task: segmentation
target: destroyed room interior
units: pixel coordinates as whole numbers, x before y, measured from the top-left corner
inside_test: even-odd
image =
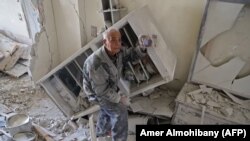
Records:
[[[122,48],[132,50],[147,48],[144,54],[140,59],[123,62],[127,66],[122,68],[122,76],[118,75],[117,82],[112,86],[117,88],[116,95],[123,93],[130,104],[126,105],[127,112],[127,141],[136,141],[136,125],[232,125],[250,125],[250,0],[1,0],[0,7],[0,141],[112,141],[112,135],[98,136],[96,129],[99,116],[104,107],[95,101],[91,101],[86,91],[87,85],[85,81],[86,73],[85,63],[99,51],[103,49],[107,52],[108,48],[103,35],[110,29],[114,29],[121,35],[119,42]],[[146,42],[141,42],[141,35],[147,36]],[[120,68],[110,71],[117,73]],[[101,72],[104,77],[109,74]],[[94,90],[95,85],[89,82]],[[143,45],[148,43],[149,47]],[[101,92],[106,94],[106,90]]]

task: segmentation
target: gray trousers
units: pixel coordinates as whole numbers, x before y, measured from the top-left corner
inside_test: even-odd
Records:
[[[99,102],[101,108],[100,110],[96,128],[97,136],[102,136],[107,135],[111,130],[112,137],[112,141],[127,141],[128,131],[128,115],[127,108],[126,106],[121,104],[122,103],[113,103],[105,100],[101,100],[103,101]]]

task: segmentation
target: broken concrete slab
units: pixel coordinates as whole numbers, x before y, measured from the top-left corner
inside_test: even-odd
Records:
[[[203,82],[209,84],[217,85],[221,86],[225,88],[229,88],[231,85],[231,84],[236,77],[240,70],[241,70],[245,63],[239,58],[234,58],[227,63],[226,63],[218,67],[216,67],[210,66],[203,70],[193,75],[193,80],[200,82]]]
[[[130,108],[131,108],[133,112],[138,112],[143,110],[143,109],[139,103],[135,102],[135,103],[130,104]]]
[[[150,103],[151,103],[151,100],[147,97],[136,97],[131,100],[131,104],[136,103],[143,109],[137,112],[140,113],[142,113],[153,114],[153,113],[155,110],[156,109],[152,107]]]
[[[1,70],[12,76],[17,77],[18,77],[28,71],[26,70],[28,69],[24,69],[26,68],[20,66],[19,64],[17,65],[16,64],[20,57],[21,58],[24,54],[25,50],[26,50],[25,56],[30,53],[29,52],[26,48],[28,48],[27,45],[26,45],[19,43],[16,42],[1,34],[0,35],[0,51],[3,55],[4,56],[0,62],[0,70]],[[13,68],[15,65],[16,65],[16,66],[16,68]],[[15,69],[18,68],[19,70]],[[16,72],[17,71],[19,72]],[[14,74],[15,73],[17,74]]]
[[[11,58],[5,66],[4,71],[10,70],[12,67],[13,69],[13,67],[19,59],[23,53],[24,49],[19,47],[18,48],[14,53],[15,54],[11,55]]]
[[[147,97],[142,96],[134,97],[131,101],[132,108],[131,106],[130,106],[132,110],[136,111],[138,113],[146,114],[154,116],[158,116],[162,118],[167,117],[172,117],[173,113],[173,108],[171,104],[172,104],[175,98],[175,97],[167,95],[166,93],[164,94],[165,91],[159,91],[152,94],[150,95],[154,95],[158,96],[153,99],[151,99]]]
[[[218,67],[214,67],[210,65],[210,66],[198,72],[193,74],[192,79],[194,81],[208,85],[210,85],[216,88],[230,89],[232,83],[236,77],[240,70],[241,70],[245,63],[239,58],[234,58],[227,63],[226,63]]]
[[[12,42],[8,42],[4,41],[5,42],[0,43],[0,53],[1,51],[4,57],[1,61],[0,64],[0,70],[7,70],[11,68],[16,62],[19,58],[17,57],[19,57],[22,50],[21,50],[17,44]]]
[[[18,63],[16,63],[14,67],[11,69],[7,71],[4,71],[4,73],[5,73],[16,78],[17,78],[28,72],[28,67]]]
[[[12,40],[0,33],[0,51],[3,52],[9,52],[7,53],[12,54],[17,48],[17,42],[16,42]]]
[[[24,44],[17,43],[19,44],[17,45],[21,48],[23,48],[23,52],[21,56],[20,54],[20,58],[23,59],[27,59],[27,60],[31,59],[31,55],[30,54],[31,50],[31,46]]]
[[[208,9],[209,13],[207,15],[206,24],[204,29],[204,33],[201,45],[200,47],[203,47],[206,43],[217,35],[229,29],[233,26],[234,22],[239,14],[244,4],[238,4],[219,1],[211,1]]]

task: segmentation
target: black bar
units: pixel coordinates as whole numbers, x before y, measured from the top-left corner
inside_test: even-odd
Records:
[[[202,139],[202,141],[207,141],[205,140],[212,141],[231,141],[229,140],[236,141],[250,141],[250,125],[136,125],[136,141],[154,140],[152,139],[154,139],[158,141],[164,141],[172,139],[178,140],[179,139],[183,139],[187,140],[194,139]]]

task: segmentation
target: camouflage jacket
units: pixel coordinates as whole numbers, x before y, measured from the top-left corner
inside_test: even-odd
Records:
[[[106,54],[105,47],[103,46],[89,56],[86,60],[84,64],[83,71],[83,87],[86,94],[90,100],[99,100],[99,101],[103,99],[107,100],[111,102],[118,103],[120,100],[121,96],[118,85],[119,81],[122,76],[122,74],[123,68],[127,66],[127,62],[130,61],[135,61],[144,56],[145,56],[146,53],[142,52],[140,47],[131,48],[127,49],[124,47],[122,47],[121,51],[117,54],[115,59],[111,60],[107,53]]]

